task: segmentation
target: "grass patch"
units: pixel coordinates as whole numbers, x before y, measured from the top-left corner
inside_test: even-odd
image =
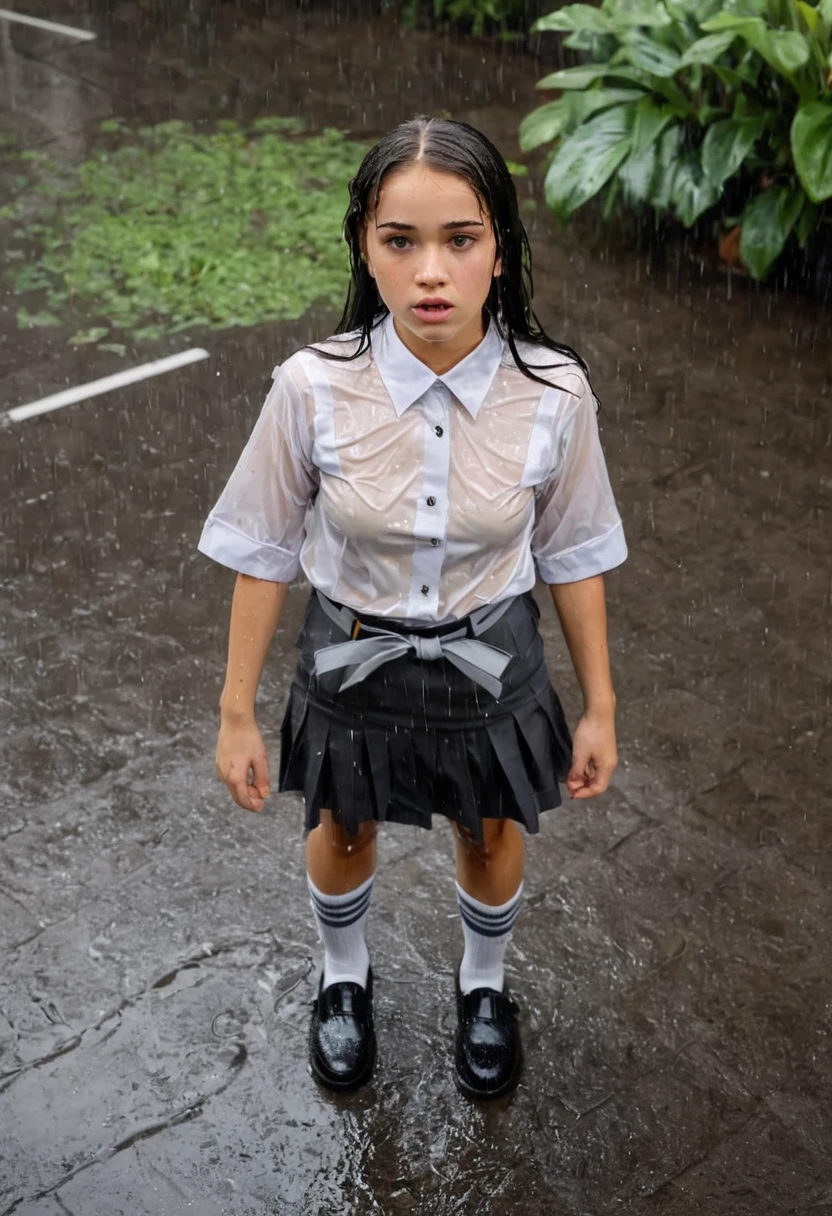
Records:
[[[89,160],[68,171],[6,143],[0,154],[8,169],[27,168],[16,183],[20,192],[0,218],[25,223],[13,235],[35,243],[36,255],[10,267],[3,276],[17,294],[41,293],[36,306],[18,309],[18,324],[25,326],[67,322],[77,328],[73,343],[90,342],[116,328],[138,339],[151,339],[197,326],[220,328],[299,318],[312,304],[342,305],[348,281],[348,250],[341,236],[341,223],[348,201],[348,184],[367,148],[332,129],[308,136],[300,119],[265,118],[246,128],[224,121],[214,133],[198,133],[183,122],[169,122],[135,131],[114,119],[101,124],[107,142]]]

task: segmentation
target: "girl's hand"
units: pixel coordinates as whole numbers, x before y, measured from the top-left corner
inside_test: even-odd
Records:
[[[243,809],[258,812],[262,810],[265,800],[270,794],[267,757],[261,734],[254,719],[236,722],[223,719],[220,727],[216,755],[216,771],[229,790],[235,802]]]
[[[580,720],[573,736],[573,755],[571,768],[566,782],[571,798],[586,799],[596,796],[607,789],[618,760],[613,712],[586,712]]]

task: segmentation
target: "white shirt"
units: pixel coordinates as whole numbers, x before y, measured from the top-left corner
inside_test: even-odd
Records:
[[[203,529],[199,550],[224,565],[261,579],[290,583],[302,571],[313,586],[335,601],[369,614],[420,623],[443,623],[532,588],[538,576],[547,583],[578,581],[613,568],[625,560],[627,550],[598,435],[595,400],[582,369],[555,352],[526,343],[518,347],[528,365],[561,364],[541,373],[549,387],[529,379],[517,368],[493,321],[478,348],[439,377],[401,343],[389,314],[373,329],[371,348],[353,362],[331,362],[309,349],[296,352],[274,371],[272,387],[241,457]],[[319,346],[342,354],[355,350],[358,334],[334,337]]]

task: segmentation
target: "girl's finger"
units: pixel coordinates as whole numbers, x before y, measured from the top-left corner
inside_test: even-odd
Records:
[[[567,783],[570,788],[574,785],[578,787],[582,786],[587,778],[591,761],[591,754],[588,752],[579,753],[577,752],[573,754],[572,763],[567,779]]]
[[[576,791],[573,796],[578,798],[585,799],[596,796],[606,791],[609,785],[614,766],[606,766],[602,769],[599,769],[592,778],[587,780],[583,787]]]
[[[241,780],[227,783],[229,790],[235,803],[243,809],[251,810],[247,784]]]
[[[251,802],[249,794],[248,772],[241,772],[239,767],[232,765],[227,772],[220,774],[234,802],[243,809],[252,810]]]
[[[261,799],[265,799],[270,795],[269,772],[268,762],[265,754],[261,754],[253,759],[251,766],[252,772],[252,782],[250,788],[254,788]]]

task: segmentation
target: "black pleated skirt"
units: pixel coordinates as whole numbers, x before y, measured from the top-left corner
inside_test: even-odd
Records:
[[[538,627],[539,608],[531,592],[517,597],[505,614],[479,638],[513,656],[502,677],[502,693],[497,699],[443,658],[423,662],[411,654],[385,663],[363,681],[339,693],[344,670],[312,675],[316,650],[347,640],[339,627],[328,618],[313,591],[296,644],[301,652],[282,726],[279,789],[304,793],[306,831],[318,826],[321,808],[329,809],[351,835],[365,820],[388,821],[430,828],[434,812],[456,822],[481,841],[483,818],[511,818],[535,834],[539,829],[538,814],[562,804],[558,783],[566,778],[571,762],[572,742],[560,701],[550,683]],[[365,617],[368,624],[397,629],[397,621]],[[427,634],[437,630],[408,628],[405,632]]]

